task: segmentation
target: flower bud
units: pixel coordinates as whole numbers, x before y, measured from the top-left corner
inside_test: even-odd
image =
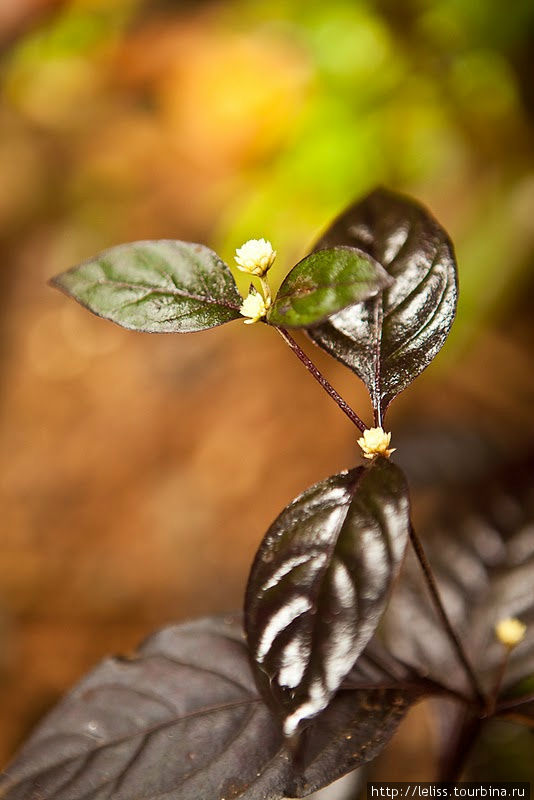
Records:
[[[387,433],[380,427],[365,430],[362,437],[357,441],[363,452],[365,458],[371,459],[376,455],[382,455],[388,458],[395,450],[395,448],[388,449],[391,439],[391,433]]]
[[[260,293],[251,288],[248,295],[244,300],[240,308],[240,313],[249,319],[244,320],[245,324],[251,324],[257,322],[265,316],[271,304],[270,298],[264,299]]]
[[[503,645],[509,649],[512,649],[519,645],[524,638],[527,626],[516,618],[509,617],[501,620],[495,625],[495,633],[497,638]]]
[[[253,239],[248,241],[236,250],[235,260],[239,270],[258,277],[263,277],[270,268],[275,260],[276,254],[270,242],[263,239]]]

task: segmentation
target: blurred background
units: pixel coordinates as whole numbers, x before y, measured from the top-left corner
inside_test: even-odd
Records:
[[[0,761],[3,765],[35,722],[79,676],[107,653],[128,651],[151,630],[168,622],[240,607],[249,565],[264,531],[283,506],[308,485],[356,461],[355,431],[271,330],[237,323],[191,336],[151,336],[125,331],[93,316],[46,285],[51,276],[113,244],[142,238],[177,238],[209,244],[232,264],[234,249],[250,238],[269,237],[279,254],[274,277],[278,282],[342,207],[380,183],[407,192],[425,203],[449,231],[457,248],[462,296],[456,325],[440,357],[394,405],[389,421],[394,431],[427,424],[475,428],[502,448],[532,440],[534,387],[531,297],[534,278],[534,7],[532,0],[382,0],[173,2],[133,0],[0,0],[0,327],[0,503]],[[434,741],[425,708],[414,710],[375,769],[383,779],[431,778]],[[368,422],[371,418],[368,398],[354,375],[316,351],[316,362]]]

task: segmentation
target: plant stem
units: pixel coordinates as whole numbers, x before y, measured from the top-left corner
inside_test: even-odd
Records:
[[[434,575],[429,562],[424,551],[422,544],[412,525],[410,525],[410,539],[421,568],[437,612],[442,622],[444,628],[452,643],[458,658],[465,670],[481,709],[485,707],[486,702],[478,681],[471,664],[466,654],[462,643],[452,625],[442,602]]]
[[[517,708],[517,707],[531,703],[534,703],[534,693],[529,693],[529,694],[521,696],[507,700],[504,700],[498,703],[496,708],[496,712],[499,713]]]
[[[440,781],[455,782],[460,778],[466,762],[471,752],[482,727],[484,720],[466,710],[460,725],[452,739],[451,745],[441,763],[438,779]]]
[[[316,380],[335,402],[351,421],[363,433],[367,427],[354,411],[337,392],[319,370],[285,328],[276,326],[276,329],[295,354]]]
[[[498,669],[494,686],[488,701],[488,714],[493,715],[495,712],[502,684],[511,653],[511,648],[507,647],[505,653],[505,654]]]
[[[270,304],[272,300],[272,296],[270,286],[268,282],[263,276],[259,278],[261,285],[262,290],[264,298]]]

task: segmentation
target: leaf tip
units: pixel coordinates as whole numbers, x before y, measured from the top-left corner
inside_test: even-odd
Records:
[[[61,274],[57,275],[53,276],[47,280],[47,285],[53,288],[59,289],[62,290]]]

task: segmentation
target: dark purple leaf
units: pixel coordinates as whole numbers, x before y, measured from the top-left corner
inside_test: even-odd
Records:
[[[390,590],[405,551],[409,527],[409,502],[403,473],[387,459],[379,457],[367,468],[362,467],[330,477],[307,490],[283,511],[266,534],[254,561],[246,594],[245,625],[258,682],[267,699],[283,720],[285,735],[293,735],[303,723],[325,708],[373,634],[385,608]]]
[[[495,639],[494,626],[500,619],[515,616],[528,625],[525,639],[511,654],[503,683],[503,691],[534,672],[534,462],[530,460],[493,471],[488,477],[462,489],[453,487],[428,506],[419,532],[437,580],[446,609],[462,639],[477,673],[486,688],[491,689],[505,654],[504,647]],[[427,669],[427,674],[453,688],[467,690],[464,674],[434,613],[414,557],[409,551],[384,621],[386,644],[395,655],[418,669]]]
[[[424,370],[443,346],[455,316],[457,296],[456,266],[452,244],[444,230],[422,206],[403,196],[383,189],[377,189],[343,213],[317,242],[315,250],[343,245],[356,247],[367,253],[384,267],[395,280],[392,286],[374,298],[344,310],[308,331],[312,339],[321,347],[354,371],[368,387],[376,414],[376,422],[380,424],[390,402]]]
[[[52,285],[62,290],[94,313],[132,330],[154,333],[183,333],[204,330],[240,317],[241,298],[229,269],[213,251],[203,245],[171,240],[133,242],[114,247],[52,279]]]
[[[60,702],[35,731],[0,780],[0,796],[8,800],[184,800],[263,800],[305,796],[375,757],[390,738],[409,706],[425,693],[433,690],[402,666],[370,648],[350,677],[350,688],[340,691],[327,711],[307,731],[293,756],[287,749],[279,725],[257,693],[249,666],[248,655],[239,619],[229,617],[167,627],[149,638],[132,659],[107,658]]]

